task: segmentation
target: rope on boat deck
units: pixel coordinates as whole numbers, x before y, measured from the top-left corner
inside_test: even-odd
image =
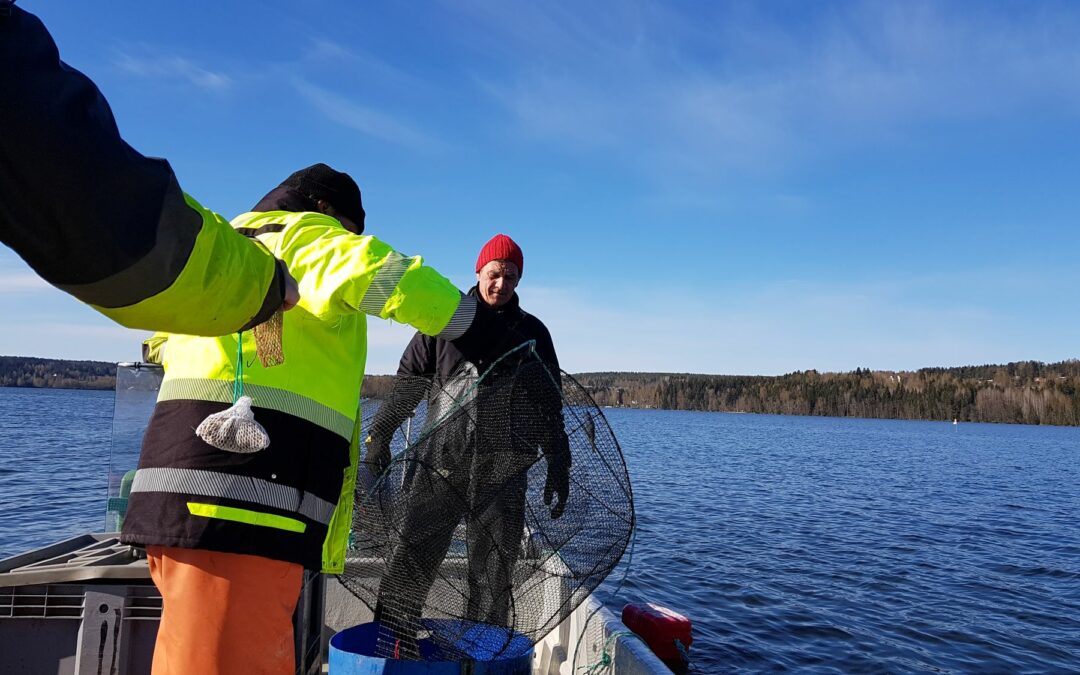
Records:
[[[611,650],[616,640],[621,637],[627,636],[631,636],[640,640],[639,636],[629,630],[620,630],[610,634],[605,642],[598,661],[587,667],[583,666],[583,672],[587,675],[592,675],[612,666],[613,660]]]

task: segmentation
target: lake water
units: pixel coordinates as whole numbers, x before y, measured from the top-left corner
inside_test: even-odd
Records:
[[[639,528],[633,559],[599,593],[617,613],[625,601],[654,601],[684,613],[694,621],[693,669],[705,673],[776,671],[849,672],[1080,672],[1080,429],[1067,428],[627,410],[605,410],[626,454],[634,487]],[[113,415],[113,393],[0,388],[0,496],[4,527],[0,529],[0,557],[103,526]]]

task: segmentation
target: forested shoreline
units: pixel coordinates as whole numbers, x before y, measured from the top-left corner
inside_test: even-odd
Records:
[[[1080,359],[1054,363],[1027,361],[1006,364],[922,369],[915,371],[877,371],[859,368],[852,372],[822,373],[812,370],[777,376],[733,376],[690,374],[612,372],[583,373],[574,375],[601,406],[702,411],[901,419],[946,420],[1080,426]],[[0,386],[93,389],[111,389],[114,385],[115,363],[0,356]],[[370,375],[364,379],[363,396],[381,398],[390,390],[392,376]]]
[[[842,373],[821,373],[811,370],[776,376],[730,376],[648,373],[585,373],[574,376],[593,396],[599,405],[622,407],[731,412],[899,419],[946,420],[1080,426],[1080,360],[1047,364],[1034,361],[948,368],[926,368],[911,372],[861,370]]]
[[[115,385],[116,364],[112,362],[92,361],[80,361],[24,357],[0,356],[0,386],[7,387],[78,389],[113,389]]]

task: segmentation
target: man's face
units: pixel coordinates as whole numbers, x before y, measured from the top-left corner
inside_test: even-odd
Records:
[[[506,260],[495,260],[488,263],[477,273],[478,287],[481,298],[488,305],[494,307],[502,306],[511,299],[520,279],[516,265]]]

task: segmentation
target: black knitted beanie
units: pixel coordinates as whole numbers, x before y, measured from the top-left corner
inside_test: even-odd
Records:
[[[282,186],[290,187],[315,200],[323,199],[356,224],[363,230],[365,214],[362,204],[360,188],[348,174],[336,171],[324,163],[319,163],[295,172],[282,182]]]

